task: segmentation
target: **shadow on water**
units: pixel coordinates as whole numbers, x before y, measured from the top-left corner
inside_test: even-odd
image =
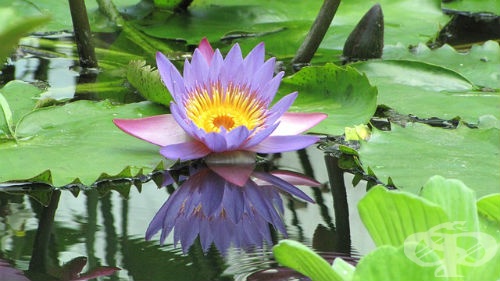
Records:
[[[246,247],[246,251],[232,247],[222,255],[213,244],[205,252],[198,238],[184,255],[181,245],[174,246],[174,235],[170,234],[162,247],[157,234],[150,242],[145,240],[144,235],[149,223],[166,200],[186,179],[182,173],[176,172],[175,176],[183,180],[161,189],[150,179],[117,181],[98,184],[94,189],[81,191],[78,196],[68,190],[44,189],[45,197],[38,194],[25,195],[27,187],[11,186],[12,192],[0,192],[1,213],[0,222],[0,259],[6,262],[9,268],[20,270],[31,280],[87,280],[81,277],[107,276],[102,280],[306,280],[297,273],[279,266],[273,259],[269,243],[252,247]],[[322,185],[318,187],[301,187],[317,204],[312,204],[286,196],[282,196],[285,207],[283,218],[289,238],[299,241],[313,248],[329,261],[340,256],[354,264],[358,258],[372,249],[373,245],[356,212],[356,203],[365,192],[365,187],[344,186],[353,177],[338,168],[338,158],[314,148],[274,156],[256,169],[270,171],[277,169],[303,173],[318,180]],[[273,243],[283,238],[283,234],[270,226]],[[8,191],[9,187],[3,186],[3,190]]]

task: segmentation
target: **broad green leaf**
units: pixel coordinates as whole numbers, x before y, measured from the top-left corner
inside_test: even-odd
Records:
[[[402,59],[415,60],[433,64],[448,68],[464,76],[474,84],[480,86],[488,87],[494,89],[500,89],[500,46],[498,42],[492,41],[488,41],[481,45],[473,45],[469,51],[465,53],[456,51],[453,47],[446,45],[434,50],[429,49],[425,44],[421,43],[415,48],[409,51],[407,47],[401,44],[391,46],[387,46],[384,50],[383,58],[387,60],[394,59]]]
[[[25,0],[0,0],[0,7],[10,7],[14,10],[16,15],[21,18],[42,16],[45,17],[49,16],[51,18],[50,22],[38,30],[43,31],[57,31],[72,30],[73,28],[68,1],[39,0],[35,1]],[[88,15],[93,31],[112,30],[112,24],[109,23],[100,12],[96,1],[85,1]],[[122,9],[131,5],[137,4],[138,0],[122,0],[118,1],[113,1]]]
[[[469,188],[462,182],[460,180],[452,179],[446,179],[441,176],[432,176],[423,187],[421,194],[422,197],[441,206],[451,221],[464,222],[463,230],[472,231],[478,231],[478,215],[476,205],[476,199],[475,192]]]
[[[17,45],[20,38],[27,35],[31,31],[47,22],[48,22],[48,17],[39,15],[40,16],[19,17],[15,10],[10,7],[5,8],[0,6],[0,42],[2,42],[0,45],[0,63],[3,64],[7,56],[9,56],[14,50]]]
[[[417,123],[409,123],[405,129],[393,124],[391,131],[384,131],[374,130],[369,141],[362,143],[359,152],[360,160],[365,168],[370,168],[380,180],[387,182],[389,176],[397,187],[407,191],[417,192],[431,176],[438,174],[446,178],[454,178],[463,181],[467,186],[475,191],[478,197],[498,191],[500,179],[500,163],[495,155],[500,155],[500,130],[496,128],[484,129],[470,129],[464,126],[449,130],[432,127]]]
[[[145,61],[140,61],[134,60],[129,63],[127,71],[127,78],[130,83],[139,91],[142,96],[148,100],[167,106],[169,106],[172,98],[166,87],[162,82],[158,71],[147,65]]]
[[[414,261],[406,255],[403,247],[382,246],[362,258],[359,262],[354,273],[353,281],[362,281],[399,280],[411,280],[415,278],[419,280],[428,280],[445,281],[449,278],[436,276],[439,269],[443,267],[439,256],[431,250],[425,251]]]
[[[500,228],[500,194],[498,193],[494,193],[496,194],[491,194],[483,197],[479,199],[477,203],[477,207],[479,214],[485,217],[490,220],[495,221],[498,225]]]
[[[457,250],[453,249],[472,249],[478,247],[478,240],[474,239],[458,239],[460,237],[468,237],[481,239],[484,234],[480,233],[478,214],[476,206],[476,199],[474,191],[467,187],[461,181],[454,179],[446,179],[440,176],[432,176],[424,186],[421,193],[422,197],[441,206],[446,213],[451,223],[453,223],[434,232],[437,234],[443,232],[447,235],[455,235],[457,238],[452,245],[452,249],[447,249],[451,246],[446,247],[444,241],[442,249],[445,257],[444,262],[448,268],[452,268],[458,273],[462,274],[469,269],[461,265],[459,261],[465,257],[457,255]],[[467,259],[477,261],[481,259],[484,254],[480,251],[471,251],[466,253]],[[494,239],[487,237],[480,245],[484,246],[486,244],[485,248],[491,246],[489,242],[495,243]],[[442,236],[446,238],[450,236]]]
[[[164,113],[164,108],[146,102],[115,106],[107,102],[77,101],[63,106],[42,108],[32,112],[24,117],[18,124],[16,130],[17,142],[12,141],[0,143],[0,182],[28,179],[47,170],[51,171],[53,186],[61,186],[77,181],[89,186],[101,177],[102,172],[112,175],[121,173],[126,167],[130,167],[130,175],[152,172],[163,159],[158,152],[158,147],[127,135],[114,126],[111,119],[118,118],[135,118]]]
[[[196,45],[203,36],[214,42],[222,38],[235,39],[244,43],[248,38],[252,41],[265,41],[271,54],[281,57],[289,57],[290,50],[297,50],[316,16],[323,1],[271,1],[259,0],[250,2],[242,0],[218,0],[216,1],[196,1],[189,7],[189,14],[174,14],[168,18],[168,28],[166,28],[164,18],[170,15],[156,15],[157,20],[148,19],[138,23],[138,27],[148,34],[160,38],[176,39],[181,38],[186,40],[189,44]],[[346,39],[362,16],[367,11],[377,2],[382,6],[386,24],[385,33],[385,44],[395,44],[399,42],[408,45],[430,40],[437,34],[440,29],[450,18],[442,13],[439,0],[421,0],[417,2],[408,0],[400,1],[387,0],[375,1],[355,0],[357,1],[342,1],[330,29],[320,47],[319,54],[324,55],[332,50],[341,51]],[[280,47],[284,47],[287,51],[281,51]]]
[[[445,9],[470,13],[489,13],[493,14],[500,15],[500,2],[496,0],[454,0],[450,1],[443,1],[442,7]]]
[[[281,264],[291,268],[301,273],[315,281],[340,281],[348,279],[343,279],[341,275],[333,269],[327,261],[306,246],[296,241],[285,239],[287,240],[281,240],[277,245],[273,247],[274,258]]]
[[[12,117],[14,124],[18,123],[22,117],[32,111],[36,107],[37,100],[42,92],[40,89],[26,82],[18,80],[14,80],[7,83],[0,91],[4,96],[11,107],[13,116]]]
[[[355,267],[341,258],[335,258],[332,264],[332,269],[336,272],[341,276],[343,280],[352,280],[355,271]]]
[[[366,77],[350,67],[345,68],[341,68],[332,64],[328,64],[321,67],[307,67],[302,69],[294,75],[284,78],[281,85],[278,96],[283,96],[296,90],[300,93],[291,108],[291,111],[304,112],[322,112],[328,114],[328,118],[312,129],[313,131],[335,135],[339,135],[343,133],[345,128],[361,124],[366,124],[373,115],[376,109],[377,91],[375,87],[371,86]]]
[[[394,109],[401,114],[411,114],[421,118],[438,117],[444,119],[452,119],[458,116],[468,122],[476,123],[480,116],[490,114],[500,119],[500,92],[482,92],[476,89],[468,80],[458,73],[447,68],[422,62],[403,60],[388,60],[384,61],[373,61],[357,63],[352,66],[366,74],[373,85],[377,86],[379,93],[378,102]]]
[[[425,233],[431,228],[447,222],[448,218],[441,207],[429,201],[410,193],[398,191],[390,191],[381,186],[374,186],[358,204],[358,208],[360,216],[365,226],[368,230],[372,238],[377,246],[389,245],[397,247],[401,246],[412,235],[418,233]]]
[[[496,254],[493,258],[489,258],[485,257],[485,259],[478,262],[473,266],[472,266],[470,271],[464,279],[467,281],[486,280],[500,280],[500,271],[498,267],[500,263],[500,244],[496,244]]]
[[[12,113],[9,105],[7,101],[0,91],[0,137],[3,138],[9,138],[13,137],[13,128]]]

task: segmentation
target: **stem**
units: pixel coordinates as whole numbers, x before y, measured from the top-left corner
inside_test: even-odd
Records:
[[[52,232],[52,228],[54,221],[55,213],[58,206],[61,190],[54,190],[52,193],[50,202],[47,207],[43,208],[36,233],[34,241],[31,260],[29,266],[29,271],[40,273],[45,273],[47,269],[47,260],[50,237]]]
[[[319,12],[307,35],[292,61],[293,64],[305,64],[309,63],[317,50],[327,31],[332,21],[335,14],[340,3],[340,0],[324,0]]]
[[[350,254],[351,250],[351,243],[348,205],[345,182],[344,181],[344,172],[338,165],[339,161],[338,157],[326,154],[325,157],[325,161],[333,198],[333,206],[334,210],[337,235],[337,243],[335,250],[343,253]]]
[[[98,65],[91,36],[90,25],[88,19],[87,12],[84,0],[69,0],[69,3],[71,14],[74,30],[74,34],[80,61],[80,66],[84,68],[96,68]]]

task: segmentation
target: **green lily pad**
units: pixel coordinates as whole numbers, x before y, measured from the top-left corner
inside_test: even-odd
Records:
[[[443,2],[442,7],[445,9],[474,13],[490,13],[500,15],[500,2],[496,0],[455,0]]]
[[[115,118],[135,118],[164,113],[163,107],[146,102],[123,105],[113,105],[107,101],[98,102],[86,101],[78,101],[63,106],[42,108],[25,115],[15,129],[17,141],[6,141],[0,142],[0,182],[17,181],[30,178],[45,171],[50,169],[52,180],[51,184],[55,186],[61,186],[74,182],[80,182],[87,186],[102,178],[103,172],[112,175],[119,174],[126,170],[132,176],[151,172],[163,161],[163,157],[158,153],[158,147],[130,136],[119,130],[111,121]]]
[[[369,167],[379,179],[387,182],[389,177],[398,188],[417,193],[431,175],[439,174],[447,178],[459,179],[476,192],[479,197],[491,193],[498,192],[500,179],[500,163],[497,158],[500,153],[500,130],[496,128],[482,129],[470,129],[463,126],[452,130],[447,130],[416,123],[411,123],[405,129],[394,124],[389,132],[374,130],[370,140],[362,143],[359,152],[360,159],[364,167]]]
[[[469,123],[476,123],[481,115],[492,115],[500,120],[500,92],[490,91],[481,91],[475,88],[470,81],[460,74],[445,67],[422,62],[405,60],[386,60],[384,61],[373,61],[357,63],[352,66],[367,75],[371,83],[378,87],[379,92],[378,103],[392,108],[402,114],[412,114],[422,118],[438,117],[444,119],[452,119],[458,116]]]
[[[387,60],[396,59],[404,59],[420,61],[437,65],[453,70],[462,75],[476,85],[496,89],[500,89],[500,46],[498,42],[492,41],[488,41],[481,45],[473,45],[468,53],[457,52],[452,46],[446,45],[434,50],[429,49],[425,44],[420,44],[410,52],[407,47],[400,44],[397,45],[387,46],[384,50],[383,58]]]
[[[322,112],[328,114],[328,118],[324,120],[318,125],[312,131],[335,135],[339,135],[343,133],[345,128],[361,124],[366,124],[373,115],[376,109],[377,95],[377,89],[370,85],[367,78],[351,67],[341,68],[332,64],[328,64],[321,67],[307,67],[302,69],[294,75],[284,78],[279,91],[278,96],[283,96],[291,92],[298,91],[299,95],[292,106],[290,111],[305,112]]]

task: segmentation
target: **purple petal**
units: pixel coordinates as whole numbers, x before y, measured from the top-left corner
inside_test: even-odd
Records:
[[[207,64],[210,64],[212,58],[214,53],[214,51],[207,38],[203,38],[199,44],[199,45],[197,49],[202,55],[205,60],[206,60]]]
[[[150,223],[146,232],[146,240],[150,240],[154,234],[156,234],[162,228],[162,235],[165,231],[165,238],[173,227],[175,222],[175,219],[178,215],[178,211],[181,207],[190,191],[189,188],[184,188],[180,187],[172,194],[162,206],[156,214]]]
[[[298,95],[297,91],[292,93],[287,95],[282,98],[269,110],[270,112],[268,117],[267,118],[266,123],[270,124],[274,124],[290,107],[293,103]]]
[[[195,141],[191,141],[175,144],[165,146],[160,149],[160,153],[168,159],[184,161],[189,160],[201,158],[209,154],[212,151],[202,143],[196,140]]]
[[[234,223],[238,223],[241,219],[244,211],[244,196],[241,188],[236,186],[226,185],[224,192],[222,204],[223,204],[225,212],[230,220]]]
[[[274,153],[290,151],[298,150],[309,146],[313,144],[319,140],[319,137],[315,136],[307,135],[299,135],[295,136],[271,136],[265,139],[258,144],[252,147],[246,148],[246,150],[255,152],[260,153]]]
[[[194,88],[197,84],[201,84],[207,80],[209,67],[209,62],[204,58],[202,53],[198,50],[195,50],[193,54],[193,55],[190,66],[189,66],[191,74],[191,78],[192,80],[184,82],[187,83],[185,84],[189,83],[189,87],[188,90],[193,90]],[[187,80],[187,78],[184,79]]]
[[[171,114],[163,114],[165,115],[160,115],[136,119],[114,119],[113,121],[115,125],[128,134],[138,138],[160,146],[162,146],[184,142],[191,139],[179,125]]]
[[[171,102],[170,107],[171,114],[177,123],[186,133],[187,134],[191,136],[194,136],[193,129],[191,123],[191,121],[187,121],[185,120],[189,120],[185,115],[182,105],[176,104],[177,103],[172,103]]]
[[[210,65],[208,73],[208,79],[211,83],[215,83],[218,82],[221,71],[221,69],[223,65],[223,58],[218,48],[215,52]],[[208,86],[210,85],[205,85]]]
[[[247,140],[241,148],[244,149],[255,146],[256,145],[263,141],[265,138],[269,137],[279,124],[275,123],[266,128],[262,129],[254,134],[252,137]]]
[[[272,132],[271,136],[296,135],[306,131],[316,125],[327,117],[327,114],[321,113],[294,113],[286,112],[278,119],[279,125],[276,130]]]
[[[265,84],[273,78],[274,71],[275,67],[275,58],[271,58],[261,65],[258,70],[254,73],[252,78],[251,89],[259,89]]]
[[[255,73],[260,66],[264,63],[265,52],[264,43],[260,43],[255,47],[254,47],[246,57],[244,60],[245,69],[244,69],[247,74],[251,74]]]
[[[254,165],[220,165],[207,163],[208,167],[220,176],[230,183],[234,184],[241,187],[245,185],[249,178],[254,168]]]
[[[222,129],[220,133],[213,132],[209,133],[205,133],[205,134],[200,136],[205,146],[213,152],[222,152],[227,151],[227,145],[226,140],[224,136],[224,131],[223,133]]]
[[[175,66],[161,53],[157,51],[156,57],[157,65],[159,73],[163,82],[171,94],[174,100],[180,100],[181,96],[184,94],[185,90],[184,85],[184,81],[181,75]]]
[[[226,133],[225,139],[227,144],[227,150],[234,150],[238,148],[242,145],[243,141],[244,143],[248,137],[250,133],[248,129],[244,126],[240,126]]]
[[[206,217],[214,216],[216,211],[221,209],[220,207],[222,202],[224,191],[225,181],[215,173],[209,173],[205,180],[200,187],[201,193],[202,191],[201,198],[201,204],[202,210]]]
[[[318,187],[322,184],[320,183],[314,179],[299,173],[294,172],[290,171],[276,170],[271,172],[272,175],[277,177],[293,185],[303,185],[313,187]]]
[[[234,77],[236,77],[241,66],[243,61],[241,50],[238,44],[235,44],[227,54],[224,60],[223,66],[221,70],[221,81],[231,82],[236,85],[237,81],[234,81]]]
[[[295,196],[309,202],[314,203],[314,200],[312,199],[306,194],[301,190],[296,187],[290,183],[284,180],[269,173],[257,172],[256,170],[252,175],[255,177],[265,181],[272,184],[274,186],[284,192]]]
[[[199,232],[200,237],[200,241],[202,246],[202,249],[205,254],[213,241],[213,234],[211,231],[210,226],[210,222],[205,219],[200,221],[200,234]]]
[[[273,78],[265,83],[258,91],[261,95],[261,99],[265,102],[266,105],[269,105],[274,98],[277,92],[280,85],[282,79],[284,75],[284,71],[281,71]]]

